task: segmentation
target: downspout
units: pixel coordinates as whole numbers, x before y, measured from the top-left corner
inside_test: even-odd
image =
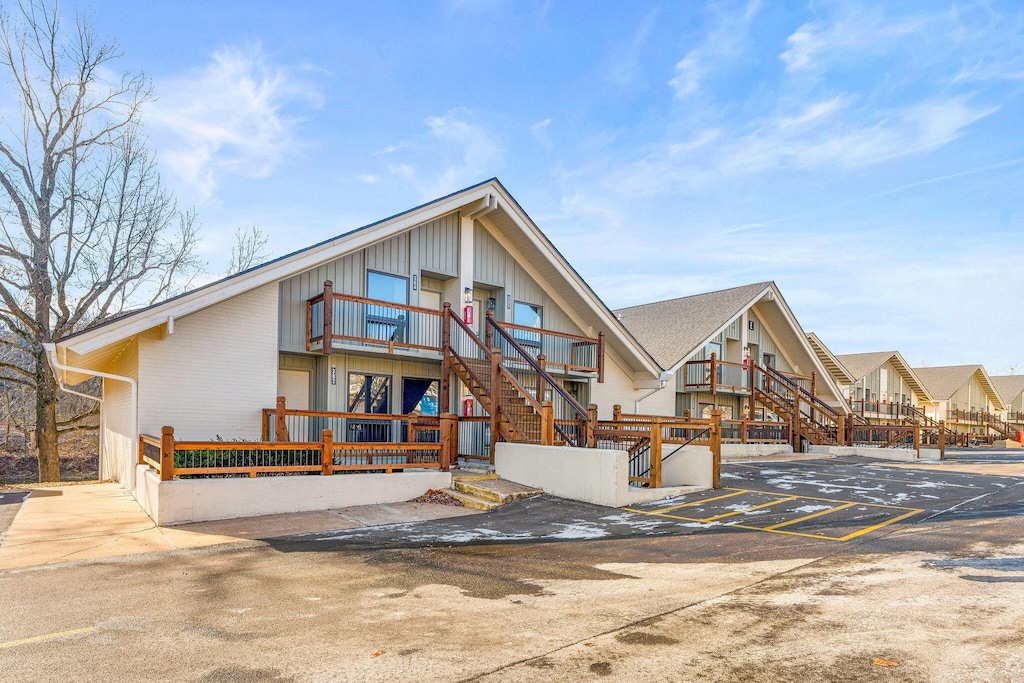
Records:
[[[103,399],[70,389],[64,382],[64,372],[69,371],[128,383],[131,389],[131,397],[130,406],[131,416],[130,420],[132,432],[130,444],[137,444],[138,440],[137,411],[137,382],[132,378],[125,376],[65,365],[58,360],[56,345],[52,343],[44,343],[43,346],[49,363],[57,376],[59,388],[64,392],[97,401],[102,405]],[[134,463],[128,469],[129,482],[126,487],[129,491],[134,490],[135,480],[135,468]]]
[[[640,404],[642,401],[665,388],[669,380],[673,377],[673,373],[669,371],[663,371],[659,377],[660,386],[651,390],[635,400],[634,405],[634,414],[640,414]]]

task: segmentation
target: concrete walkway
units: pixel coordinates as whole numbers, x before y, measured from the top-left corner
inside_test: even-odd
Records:
[[[346,508],[333,510],[206,522],[169,527],[157,527],[132,496],[115,483],[34,488],[8,529],[0,549],[0,570],[204,546],[312,532],[321,532],[438,519],[473,514],[471,509],[426,503],[404,503]]]

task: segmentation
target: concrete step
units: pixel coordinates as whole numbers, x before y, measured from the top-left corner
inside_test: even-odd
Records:
[[[497,505],[503,505],[519,499],[540,495],[543,491],[536,488],[497,478],[493,479],[471,481],[453,478],[453,486],[459,492],[493,502]]]
[[[444,491],[461,502],[465,507],[483,511],[489,511],[501,506],[501,503],[471,494],[453,488]]]

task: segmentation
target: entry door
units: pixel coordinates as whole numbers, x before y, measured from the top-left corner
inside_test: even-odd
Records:
[[[279,369],[278,396],[285,396],[287,409],[309,410],[310,383],[310,372],[303,370],[287,370]]]

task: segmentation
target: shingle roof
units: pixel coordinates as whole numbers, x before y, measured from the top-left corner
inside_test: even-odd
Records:
[[[990,379],[996,390],[1007,404],[1012,403],[1022,391],[1024,393],[1024,375],[1007,375],[1005,376],[991,376]]]
[[[844,367],[858,380],[864,377],[872,371],[885,363],[897,353],[893,351],[884,351],[878,352],[836,355],[837,359],[841,361]]]
[[[982,385],[990,394],[990,398],[1001,407],[1002,402],[999,393],[988,380],[988,376],[982,365],[962,365],[960,366],[950,366],[913,368],[914,373],[920,378],[931,395],[937,400],[948,400],[958,390],[976,373],[980,370],[982,374]]]
[[[757,298],[764,290],[771,286],[772,282],[762,282],[723,290],[620,309],[615,311],[625,326],[663,368],[671,368],[701,345]]]

